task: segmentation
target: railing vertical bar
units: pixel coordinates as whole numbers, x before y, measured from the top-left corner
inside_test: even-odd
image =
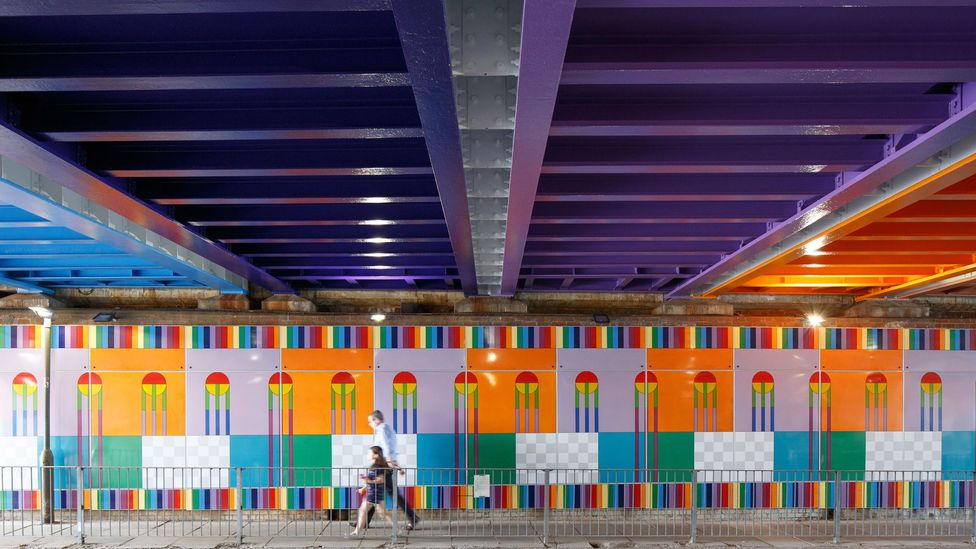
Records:
[[[85,544],[84,519],[84,497],[83,468],[79,465],[76,470],[76,501],[77,521],[77,536],[79,544]]]

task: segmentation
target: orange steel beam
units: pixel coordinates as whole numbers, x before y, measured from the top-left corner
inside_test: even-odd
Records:
[[[805,255],[805,249],[813,245],[818,249],[826,245],[891,214],[906,206],[946,188],[976,174],[976,154],[968,156],[931,176],[924,178],[916,183],[826,230],[818,232],[770,259],[712,288],[702,296],[713,297],[718,295],[728,288],[743,284],[749,279],[770,268],[788,263]]]
[[[832,266],[816,267],[787,265],[770,271],[768,275],[791,276],[809,275],[813,276],[882,277],[921,277],[936,274],[944,270],[933,266],[923,265],[904,267],[883,267],[875,266],[871,267],[857,266]]]
[[[762,275],[749,281],[748,286],[757,287],[863,287],[885,286],[896,284],[903,284],[909,281],[904,277],[853,277],[831,276],[820,277],[812,276],[790,276]]]
[[[919,255],[895,256],[888,256],[881,254],[871,256],[845,256],[841,255],[827,256],[803,256],[790,264],[795,265],[834,265],[893,266],[927,265],[940,266],[955,266],[968,264],[976,261],[976,254],[955,254],[939,255],[930,257]]]
[[[913,280],[897,285],[871,292],[856,298],[857,300],[874,299],[895,296],[901,298],[914,296],[962,284],[971,284],[976,282],[976,262],[947,270],[937,274]]]
[[[782,265],[804,256],[807,250],[820,248],[853,232],[865,227],[929,196],[946,189],[976,174],[976,153],[969,153],[950,164],[945,168],[914,182],[905,182],[902,189],[876,201],[862,210],[849,216],[822,230],[812,230],[795,244],[785,248],[767,259],[758,261],[734,275],[714,285],[699,295],[701,297],[714,297],[737,286],[747,284],[748,280],[774,267]],[[971,148],[960,147],[961,150],[971,151]]]
[[[926,254],[963,253],[976,254],[976,240],[922,240],[906,241],[878,240],[851,240],[850,237],[834,242],[818,251],[816,255],[894,254],[898,255],[919,253]]]
[[[844,240],[877,240],[881,239],[892,240],[965,240],[976,239],[976,224],[963,224],[946,222],[930,223],[897,223],[877,222],[845,236]]]
[[[964,201],[947,202],[939,200],[926,200],[919,201],[896,212],[889,216],[888,221],[896,221],[907,218],[944,219],[971,219],[976,218],[976,211],[971,203]]]

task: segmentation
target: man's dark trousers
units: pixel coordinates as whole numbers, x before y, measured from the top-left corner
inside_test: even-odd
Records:
[[[416,524],[416,518],[415,511],[409,505],[406,499],[401,492],[398,492],[396,500],[397,508],[405,513],[409,524],[414,525]],[[397,473],[393,473],[384,475],[385,481],[385,488],[386,492],[392,495],[393,493],[393,479],[392,475]],[[367,519],[367,528],[372,521],[376,508],[371,506],[368,512]]]

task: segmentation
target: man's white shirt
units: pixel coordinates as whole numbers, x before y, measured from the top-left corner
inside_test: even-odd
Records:
[[[383,422],[376,426],[374,430],[373,445],[382,448],[385,458],[389,461],[397,461],[397,447],[396,434],[390,425]]]

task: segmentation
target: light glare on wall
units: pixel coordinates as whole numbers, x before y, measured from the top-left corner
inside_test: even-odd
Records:
[[[815,313],[807,315],[807,321],[809,325],[815,327],[820,326],[824,322],[824,318],[820,315]]]

